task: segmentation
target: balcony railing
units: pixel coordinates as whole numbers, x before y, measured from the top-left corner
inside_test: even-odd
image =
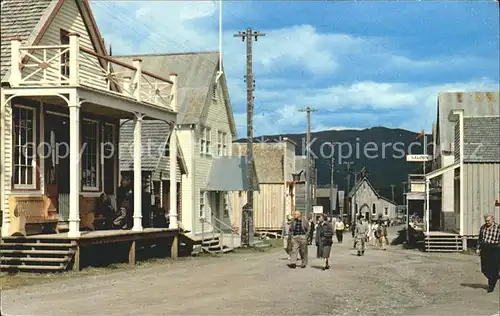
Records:
[[[78,34],[70,34],[69,45],[21,46],[21,39],[11,39],[11,70],[9,81],[12,87],[49,87],[72,86],[84,86],[100,90],[116,93],[140,102],[161,106],[174,110],[172,103],[176,89],[176,75],[172,74],[169,79],[161,77],[142,69],[142,60],[135,59],[132,66],[107,56],[100,55],[89,49],[80,46],[80,39]]]

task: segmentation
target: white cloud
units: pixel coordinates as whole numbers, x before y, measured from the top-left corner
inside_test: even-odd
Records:
[[[310,25],[298,25],[283,28],[261,31],[267,34],[254,45],[254,71],[256,80],[254,125],[256,135],[290,132],[300,132],[305,130],[305,113],[298,112],[299,108],[309,105],[318,109],[313,115],[313,130],[336,128],[367,127],[380,125],[416,129],[429,126],[435,118],[437,94],[441,91],[457,90],[498,90],[498,84],[487,79],[443,84],[417,84],[402,81],[392,82],[377,80],[378,73],[393,73],[398,76],[413,73],[436,73],[441,69],[451,69],[479,61],[469,56],[449,57],[443,62],[443,58],[414,59],[395,49],[386,38],[360,37],[347,34],[322,33]],[[184,51],[205,51],[218,49],[218,4],[212,1],[128,1],[124,2],[92,1],[98,23],[107,42],[112,41],[114,54],[147,53],[162,53]],[[240,138],[246,136],[246,117],[244,113],[246,101],[245,86],[243,79],[245,68],[245,45],[232,35],[237,31],[224,28],[223,39],[224,64],[237,126]],[[239,2],[224,3],[224,21],[241,20]],[[330,84],[334,80],[339,81],[347,76],[351,79],[342,84]],[[402,114],[393,111],[406,111],[399,121],[394,118]],[[371,73],[369,81],[362,74]],[[377,110],[375,114],[369,110]]]

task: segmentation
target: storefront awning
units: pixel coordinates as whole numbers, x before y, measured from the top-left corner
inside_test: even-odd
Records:
[[[250,186],[248,182],[248,166],[245,157],[237,156],[226,156],[214,158],[206,189],[208,191],[246,191],[250,189]],[[253,189],[257,191],[259,190],[257,175],[256,176],[255,165],[252,170],[254,182]]]

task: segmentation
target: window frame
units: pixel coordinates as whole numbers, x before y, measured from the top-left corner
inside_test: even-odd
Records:
[[[223,194],[223,216],[227,218],[228,216],[229,218],[229,195],[227,192]]]
[[[32,160],[31,164],[32,172],[32,184],[18,184],[15,180],[15,176],[16,168],[21,168],[18,173],[21,175],[22,168],[29,168],[31,166],[25,165],[16,165],[15,157],[15,153],[17,150],[16,141],[18,138],[15,132],[15,120],[13,117],[12,122],[12,132],[13,136],[12,147],[12,188],[15,190],[37,190],[37,164],[36,149],[35,147],[33,153],[35,156]],[[37,109],[33,107],[18,104],[12,105],[13,111],[15,107],[16,108],[31,111],[32,115],[32,142],[37,143],[37,121]],[[21,159],[22,153],[21,148],[25,146],[19,145],[20,150],[19,155],[19,159]],[[22,177],[19,175],[19,180]],[[28,175],[26,172],[26,177]]]
[[[222,154],[223,156],[227,156],[229,155],[228,150],[227,137],[227,133],[223,132],[222,137]]]
[[[376,215],[377,213],[375,212],[377,212],[375,203],[372,203],[372,215]]]
[[[219,156],[223,156],[223,135],[224,133],[222,131],[218,130],[217,133],[217,155]]]
[[[389,211],[387,206],[385,207],[384,208],[384,216],[388,216],[389,215]]]
[[[85,151],[89,148],[88,144],[83,151],[82,149],[81,157],[82,155],[80,171],[81,185],[81,190],[84,191],[96,192],[100,191],[100,183],[101,179],[100,172],[100,163],[101,159],[100,148],[99,143],[100,145],[100,137],[99,133],[100,127],[99,121],[95,120],[96,119],[82,118],[81,135],[81,139],[80,143],[82,147],[84,143],[83,127],[85,123],[88,122],[95,124],[96,134],[96,186],[94,187],[84,185],[83,176],[84,172],[83,157],[85,155]]]
[[[200,149],[200,154],[203,155],[211,155],[213,154],[211,149],[212,145],[211,131],[211,127],[207,126],[203,126],[200,130],[200,143],[199,141]]]

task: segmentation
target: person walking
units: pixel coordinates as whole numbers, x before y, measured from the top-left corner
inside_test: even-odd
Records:
[[[293,219],[292,215],[287,215],[286,220],[287,221],[283,224],[282,233],[283,247],[287,255],[288,260],[290,260],[291,248],[291,242],[290,227]]]
[[[307,238],[307,244],[311,246],[314,238],[315,226],[314,221],[312,216],[309,220],[309,227],[310,227]]]
[[[343,241],[343,235],[345,228],[345,226],[341,218],[340,218],[336,221],[335,226],[335,232],[338,243],[342,243]]]
[[[355,242],[357,246],[357,255],[360,256],[364,255],[366,248],[366,242],[368,238],[369,228],[368,224],[364,218],[362,218],[356,223],[355,236]]]
[[[308,248],[307,237],[309,233],[310,229],[308,221],[302,218],[302,215],[300,211],[296,210],[294,213],[294,218],[290,226],[290,230],[292,249],[291,251],[289,267],[294,269],[296,266],[297,257],[300,252],[301,262],[301,267],[304,268],[307,266],[308,258]]]
[[[329,263],[329,259],[333,242],[333,227],[331,223],[327,220],[326,214],[318,219],[319,221],[316,230],[316,236],[317,256],[319,259],[323,259],[323,265],[322,270],[330,269]]]
[[[386,224],[382,221],[380,221],[377,228],[376,233],[379,245],[382,250],[386,250],[387,240],[387,229]]]
[[[479,234],[477,251],[481,259],[481,271],[488,280],[488,293],[493,292],[497,282],[500,277],[500,226],[494,221],[494,217],[491,215],[484,215],[485,224],[481,226]]]

